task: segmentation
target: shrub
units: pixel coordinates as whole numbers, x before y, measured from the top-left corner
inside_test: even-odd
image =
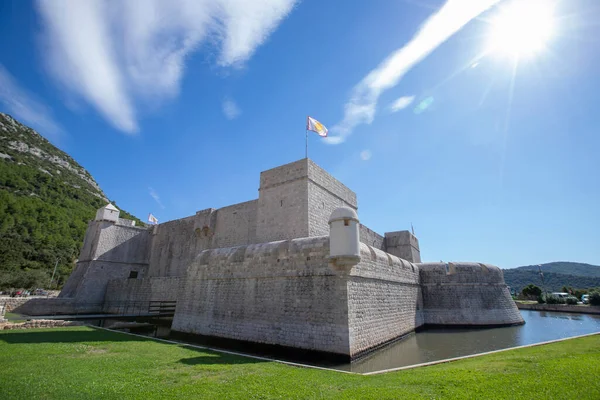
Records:
[[[537,300],[538,304],[542,304],[546,303],[546,302],[543,296],[541,295],[539,296],[538,296]]]
[[[565,304],[565,300],[556,296],[553,296],[551,295],[546,298],[546,303],[549,304]]]
[[[540,288],[533,284],[529,284],[529,285],[522,289],[522,293],[525,297],[530,298],[535,298],[541,295],[542,294],[542,290]]]
[[[589,296],[589,304],[595,306],[600,306],[600,292],[596,291],[592,292],[591,292]]]
[[[566,304],[571,305],[577,305],[578,302],[577,298],[573,297],[568,297],[566,300]]]

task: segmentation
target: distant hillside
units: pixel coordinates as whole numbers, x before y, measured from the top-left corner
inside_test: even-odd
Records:
[[[567,262],[553,262],[540,265],[544,273],[548,272],[562,274],[589,277],[600,277],[600,266],[583,263]],[[538,265],[532,265],[528,266],[524,266],[515,268],[521,270],[538,271]]]
[[[55,264],[58,260],[57,278],[60,285],[68,277],[79,252],[88,221],[94,218],[96,210],[109,201],[90,173],[67,154],[54,146],[34,130],[23,125],[7,114],[0,113],[0,288],[15,287],[43,287],[48,285]],[[121,211],[121,217],[140,221],[125,211]]]
[[[600,266],[588,264],[568,262],[551,262],[553,263],[541,264],[541,269],[543,273],[545,286],[548,291],[560,291],[564,286],[581,289],[596,287],[600,287]],[[538,271],[538,265],[533,265],[504,270],[504,277],[507,284],[513,289],[519,291],[524,287],[531,283],[541,287],[542,281]]]

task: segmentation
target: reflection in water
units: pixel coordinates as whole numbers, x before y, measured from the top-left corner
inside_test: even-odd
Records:
[[[593,315],[521,310],[521,314],[526,321],[526,325],[499,328],[483,329],[429,329],[412,335],[402,340],[376,352],[366,358],[350,364],[340,365],[334,368],[361,373],[369,372],[412,365],[427,362],[468,355],[581,335],[589,333],[600,332],[600,316]]]

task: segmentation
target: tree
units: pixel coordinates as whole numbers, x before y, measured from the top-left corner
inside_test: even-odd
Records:
[[[593,306],[600,306],[600,292],[598,291],[594,291],[590,293],[589,298],[589,304]]]
[[[524,288],[523,287],[522,293],[525,297],[530,298],[537,298],[542,294],[542,290],[537,286],[533,284],[529,284],[529,285]]]

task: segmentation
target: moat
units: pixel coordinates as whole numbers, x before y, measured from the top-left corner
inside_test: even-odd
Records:
[[[256,350],[252,345],[244,344],[231,346],[230,343],[215,341],[208,343],[194,342],[212,348],[217,348],[274,359],[358,373],[366,373],[380,371],[493,351],[600,332],[600,315],[581,314],[520,310],[526,323],[522,325],[484,329],[429,328],[408,335],[404,338],[351,363],[337,363],[327,360],[305,357],[283,356],[275,351]]]
[[[464,356],[571,337],[592,333],[600,332],[600,316],[596,315],[521,310],[521,314],[526,322],[524,325],[486,329],[428,329],[414,334],[374,353],[367,357],[354,363],[336,366],[333,368],[360,373],[364,373],[402,367],[451,358]]]

